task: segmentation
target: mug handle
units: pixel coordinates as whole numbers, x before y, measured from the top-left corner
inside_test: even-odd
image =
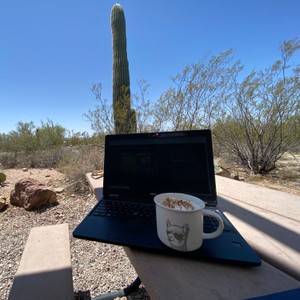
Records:
[[[209,233],[204,233],[203,231],[203,239],[212,239],[217,237],[222,233],[224,228],[224,224],[222,219],[220,215],[219,214],[215,212],[210,210],[204,209],[203,211],[204,215],[212,216],[213,217],[217,219],[218,223],[219,224],[217,229],[213,232]]]

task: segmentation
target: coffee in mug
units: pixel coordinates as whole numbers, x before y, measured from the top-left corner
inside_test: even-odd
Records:
[[[177,193],[164,193],[153,197],[156,204],[156,211],[157,233],[160,240],[166,245],[173,249],[180,251],[194,251],[201,247],[203,239],[210,239],[218,237],[223,231],[224,226],[223,221],[219,214],[211,210],[205,209],[205,203],[199,198],[187,194]],[[203,233],[203,219],[204,215],[213,216],[218,222],[218,228],[213,233]]]

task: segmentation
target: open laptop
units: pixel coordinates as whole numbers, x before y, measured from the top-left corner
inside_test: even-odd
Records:
[[[194,259],[208,259],[257,266],[261,264],[261,260],[246,242],[221,211],[217,210],[217,198],[213,158],[212,140],[210,130],[195,130],[191,131],[162,132],[134,134],[106,135],[105,146],[103,197],[72,233],[74,237],[125,246],[136,247],[147,250]],[[156,228],[154,196],[164,192],[177,192],[190,194],[200,198],[206,203],[206,207],[217,211],[223,218],[225,227],[223,233],[217,238],[203,241],[201,248],[192,252],[182,252],[174,250],[164,245],[157,236]],[[209,223],[205,231],[209,232]]]

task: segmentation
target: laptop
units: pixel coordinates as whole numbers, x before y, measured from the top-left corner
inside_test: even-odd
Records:
[[[76,228],[73,233],[74,237],[84,239],[143,249],[169,255],[181,256],[190,259],[203,259],[257,266],[261,265],[261,260],[221,211],[217,207],[217,203],[211,130],[201,130],[107,135],[105,141],[103,192],[102,198]],[[206,208],[214,210],[222,216],[224,223],[223,233],[217,238],[203,241],[201,248],[191,252],[180,252],[165,246],[158,238],[156,228],[154,195],[166,192],[175,192],[186,193],[201,198],[206,204]],[[209,232],[211,225],[206,219],[205,231]]]

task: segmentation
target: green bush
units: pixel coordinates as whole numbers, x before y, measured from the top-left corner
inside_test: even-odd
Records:
[[[6,181],[6,175],[4,173],[0,172],[0,184]]]

